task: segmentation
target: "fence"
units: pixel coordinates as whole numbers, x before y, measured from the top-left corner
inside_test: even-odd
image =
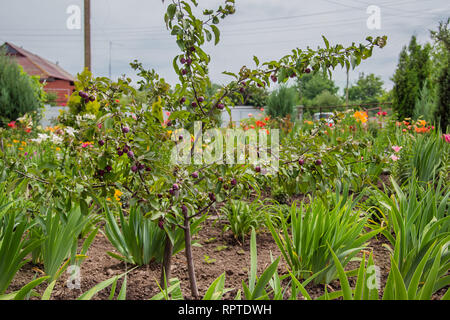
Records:
[[[318,113],[320,118],[324,113],[342,110],[354,109],[363,110],[367,112],[370,117],[374,117],[379,112],[384,111],[391,115],[392,109],[392,103],[387,102],[385,103],[367,103],[346,105],[336,106],[297,106],[298,113],[298,117],[301,121],[305,112],[307,111],[310,113]]]

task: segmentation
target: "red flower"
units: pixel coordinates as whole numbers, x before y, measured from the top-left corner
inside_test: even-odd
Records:
[[[17,122],[15,121],[10,121],[12,122],[8,123],[8,126],[12,128],[15,128],[16,127],[15,123]]]
[[[26,133],[30,133],[31,132],[31,128],[26,128],[25,131]]]
[[[263,122],[258,120],[257,122],[256,120],[256,124],[257,126],[262,128],[263,127],[267,124]]]

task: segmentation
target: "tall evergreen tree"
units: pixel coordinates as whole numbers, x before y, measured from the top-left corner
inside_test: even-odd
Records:
[[[450,18],[448,18],[446,23],[440,22],[438,31],[432,31],[430,36],[435,40],[437,49],[439,52],[438,57],[440,57],[441,63],[441,68],[437,82],[438,83],[437,90],[437,105],[435,113],[435,118],[439,123],[443,131],[446,131],[450,123],[450,29],[449,31]]]
[[[401,52],[397,69],[392,79],[394,83],[393,92],[393,108],[400,119],[408,118],[413,116],[416,101],[420,99],[420,92],[426,82],[425,80],[429,77],[430,71],[430,56],[431,46],[428,44],[421,46],[417,41],[417,37],[413,36],[412,37],[408,47],[404,47]]]

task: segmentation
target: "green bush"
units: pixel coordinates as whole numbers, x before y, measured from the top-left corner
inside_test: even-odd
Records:
[[[107,252],[110,256],[123,261],[137,265],[144,265],[149,263],[154,260],[158,262],[162,262],[164,253],[164,246],[166,239],[166,232],[158,226],[157,222],[145,217],[140,207],[136,206],[131,206],[127,219],[122,209],[120,209],[119,216],[119,224],[116,220],[113,213],[107,204],[104,204],[106,221],[105,230],[107,237],[113,246],[118,250],[119,254],[110,252]],[[184,231],[178,228],[174,233],[173,238],[173,255],[184,249]],[[194,221],[191,225],[191,231],[193,235],[199,231],[201,222],[205,219],[201,218]]]
[[[414,174],[409,180],[406,190],[402,190],[393,179],[390,179],[396,194],[390,196],[379,190],[380,201],[378,209],[388,227],[382,232],[394,249],[390,250],[407,287],[413,281],[416,268],[422,260],[427,251],[429,255],[424,264],[421,277],[422,281],[431,273],[432,265],[439,259],[437,263],[438,270],[434,276],[439,279],[436,290],[450,283],[450,278],[447,274],[450,261],[450,253],[447,248],[450,244],[450,216],[448,216],[450,193],[450,187],[445,185],[445,179],[439,180],[436,187],[433,183],[425,186],[418,183]]]
[[[267,224],[277,245],[290,268],[296,276],[305,279],[317,273],[314,282],[319,283],[328,283],[337,277],[337,271],[333,261],[330,248],[336,253],[343,266],[347,265],[365,246],[366,242],[381,230],[376,230],[367,233],[363,231],[369,217],[360,218],[360,211],[353,211],[358,199],[353,200],[345,196],[337,198],[334,208],[329,208],[330,202],[318,198],[314,201],[310,200],[311,204],[305,206],[302,202],[299,209],[296,201],[292,205],[289,219],[283,220],[281,230],[275,228],[270,217],[267,217]]]
[[[240,237],[244,241],[245,236],[249,234],[252,228],[257,229],[262,225],[263,217],[262,217],[260,205],[258,201],[255,201],[250,204],[244,201],[240,200],[232,200],[225,205],[221,211],[225,214],[229,223],[224,229],[226,230],[230,229],[236,238]]]
[[[267,108],[266,110],[267,114],[274,118],[283,118],[288,115],[293,113],[293,108],[298,100],[298,94],[295,88],[290,88],[286,86],[282,86],[273,92],[269,97],[267,103]]]
[[[4,126],[11,121],[20,117],[27,113],[40,110],[43,106],[43,101],[45,97],[45,93],[37,77],[31,77],[24,72],[21,66],[16,63],[9,57],[4,54],[4,52],[0,52],[0,126]]]
[[[419,136],[414,140],[408,144],[403,145],[405,149],[402,153],[398,165],[394,171],[394,174],[400,183],[404,183],[415,172],[417,180],[426,183],[427,183],[441,174],[446,168],[448,164],[446,163],[449,152],[449,148],[442,138],[439,130],[428,135]]]
[[[314,98],[315,99],[311,102],[311,106],[323,107],[332,106],[338,106],[342,104],[342,102],[340,98],[336,95],[332,93],[327,90],[324,90],[324,91]]]

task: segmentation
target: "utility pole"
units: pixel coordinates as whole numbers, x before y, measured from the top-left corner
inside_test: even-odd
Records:
[[[90,21],[91,13],[91,4],[90,0],[84,0],[84,51],[84,55],[85,69],[86,67],[89,71],[93,70],[91,68],[91,25]]]

